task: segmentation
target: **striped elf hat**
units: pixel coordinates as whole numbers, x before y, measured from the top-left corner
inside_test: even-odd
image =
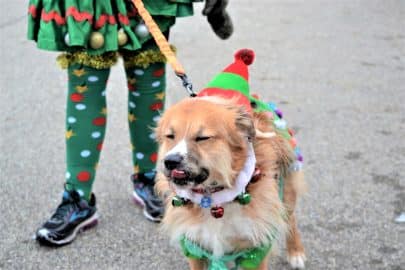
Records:
[[[228,66],[220,73],[215,76],[207,85],[207,86],[198,93],[198,97],[207,96],[219,96],[225,98],[231,98],[235,99],[237,103],[245,107],[250,112],[252,112],[252,108],[251,104],[252,102],[256,103],[258,100],[251,96],[250,93],[248,79],[249,81],[249,75],[248,66],[253,63],[255,56],[254,52],[249,49],[241,49],[234,54],[234,62]],[[255,110],[258,108],[255,105]]]

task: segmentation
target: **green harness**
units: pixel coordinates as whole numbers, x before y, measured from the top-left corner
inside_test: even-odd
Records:
[[[228,270],[226,264],[230,262],[235,262],[235,266],[232,270],[236,270],[240,267],[247,269],[256,269],[260,264],[271,248],[272,244],[267,245],[241,251],[236,253],[228,254],[218,257],[207,251],[202,248],[195,243],[183,236],[180,242],[184,255],[190,258],[199,259],[204,259],[208,260],[208,270]]]
[[[247,269],[254,269],[258,268],[260,264],[272,247],[273,241],[275,238],[274,234],[270,236],[271,241],[266,245],[258,246],[260,247],[246,249],[235,253],[226,254],[220,257],[215,256],[210,252],[202,248],[196,243],[192,241],[184,236],[180,240],[180,244],[184,255],[190,258],[197,259],[204,259],[208,261],[208,270],[227,270],[227,264],[234,261],[235,265],[231,270],[236,270],[240,267]],[[283,200],[284,181],[281,175],[278,182],[279,190],[279,198]]]

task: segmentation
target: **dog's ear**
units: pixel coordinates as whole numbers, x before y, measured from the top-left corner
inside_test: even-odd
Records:
[[[249,141],[253,140],[256,134],[256,133],[252,117],[245,109],[244,107],[240,107],[237,109],[236,126],[237,128],[244,133],[249,140]]]

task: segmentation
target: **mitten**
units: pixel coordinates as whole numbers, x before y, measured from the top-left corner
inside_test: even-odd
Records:
[[[206,17],[216,35],[222,39],[226,39],[230,37],[233,32],[233,26],[231,18],[225,9],[228,3],[228,0],[206,0],[205,6],[202,12]]]

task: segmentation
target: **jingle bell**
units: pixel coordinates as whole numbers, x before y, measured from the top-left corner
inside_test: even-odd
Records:
[[[251,196],[250,194],[245,192],[245,193],[240,194],[238,197],[238,201],[241,205],[245,205],[249,204],[251,200]]]
[[[176,195],[176,197],[175,195],[172,199],[172,205],[175,207],[183,206],[184,204],[184,200],[180,197]]]
[[[69,33],[66,33],[64,37],[64,41],[67,46],[70,46],[70,38]]]
[[[139,23],[135,28],[135,32],[138,37],[143,38],[147,37],[149,35],[149,31],[145,24],[143,23]]]
[[[223,217],[224,213],[224,208],[219,206],[217,206],[212,208],[211,207],[210,213],[211,211],[211,215],[215,218],[219,218]]]
[[[259,168],[255,168],[255,170],[251,179],[251,183],[255,183],[256,182],[260,179],[262,175],[260,170]]]
[[[125,33],[123,29],[120,29],[118,32],[118,45],[121,46],[125,45],[128,41],[128,37],[126,33]]]
[[[200,206],[203,208],[209,208],[211,205],[211,198],[209,197],[205,196],[201,199]]]
[[[102,34],[98,32],[93,32],[90,37],[90,46],[94,49],[98,49],[102,47],[103,47],[104,43],[104,38]]]

